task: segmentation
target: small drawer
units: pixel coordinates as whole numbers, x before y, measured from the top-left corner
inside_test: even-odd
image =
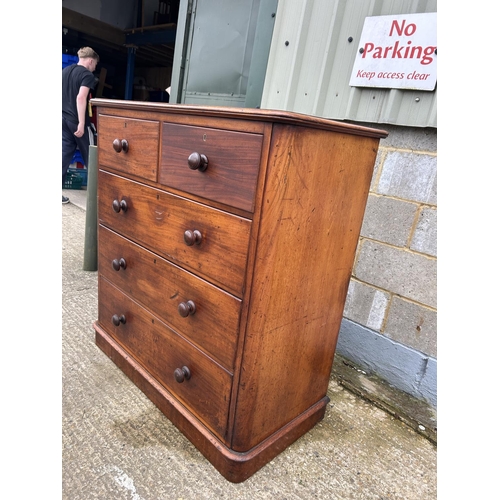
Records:
[[[107,332],[160,383],[211,429],[220,439],[224,440],[228,416],[232,376],[193,345],[184,340],[160,320],[116,288],[105,279],[99,277],[99,296],[98,323]]]
[[[159,140],[159,122],[102,115],[98,116],[98,163],[122,172],[152,181],[157,181],[158,152]]]
[[[246,263],[249,246],[251,221],[247,219],[144,185],[101,170],[98,177],[99,187],[98,212],[101,223],[161,256],[241,298],[243,291]]]
[[[99,272],[116,286],[152,311],[166,323],[203,350],[232,372],[233,367],[239,323],[241,300],[188,272],[103,226],[99,226],[99,251],[98,256]]]
[[[168,123],[162,123],[162,147],[159,177],[158,181],[162,184],[181,190],[185,192],[253,213],[256,186],[260,162],[263,139],[263,135]]]

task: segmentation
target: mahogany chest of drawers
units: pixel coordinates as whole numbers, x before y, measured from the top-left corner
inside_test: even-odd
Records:
[[[98,119],[98,318],[94,324],[97,345],[113,360],[220,472],[229,481],[241,483],[322,419],[328,402],[327,389],[344,305],[379,142],[387,132],[293,113],[250,109],[222,108],[94,99]]]

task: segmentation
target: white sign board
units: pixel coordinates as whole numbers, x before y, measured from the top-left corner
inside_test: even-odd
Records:
[[[358,50],[351,75],[350,86],[424,90],[431,91],[435,88],[437,77],[437,13],[424,13],[369,17],[365,19]]]

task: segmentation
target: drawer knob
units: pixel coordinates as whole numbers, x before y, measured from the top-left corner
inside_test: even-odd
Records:
[[[208,159],[206,155],[198,153],[199,152],[193,152],[188,158],[188,165],[190,169],[195,170],[204,171],[207,169],[208,165]]]
[[[118,153],[122,152],[127,153],[129,149],[129,145],[127,140],[123,139],[121,140],[117,138],[113,141],[112,146],[113,144],[113,149]]]
[[[198,230],[186,230],[184,234],[184,240],[187,246],[191,246],[195,244],[200,246],[202,239],[202,235],[200,231]]]
[[[122,210],[124,212],[126,212],[128,208],[128,206],[125,200],[117,201],[119,200],[114,200],[112,204],[113,210],[117,213],[118,213]]]
[[[126,269],[127,265],[127,264],[124,258],[119,258],[121,259],[114,259],[112,262],[113,269],[116,271],[119,271],[121,267],[121,269]]]
[[[191,377],[191,373],[188,367],[186,366],[181,367],[183,368],[176,368],[174,372],[174,376],[177,382],[181,383],[185,380],[189,380]]]
[[[120,324],[124,324],[126,323],[126,319],[124,315],[117,316],[119,315],[116,314],[112,316],[112,321],[115,326],[120,326]]]
[[[186,301],[188,302],[181,302],[178,306],[178,311],[180,315],[180,316],[185,317],[195,314],[196,310],[196,306],[194,302],[190,300]]]

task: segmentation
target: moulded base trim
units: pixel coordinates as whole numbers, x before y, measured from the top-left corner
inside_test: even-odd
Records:
[[[194,445],[225,479],[234,483],[239,483],[247,479],[287,448],[291,444],[315,426],[324,416],[327,404],[330,400],[327,395],[313,405],[300,415],[267,438],[258,445],[247,452],[242,453],[233,451],[218,439],[192,414],[182,405],[132,357],[95,322],[94,327],[96,334],[96,344]]]

